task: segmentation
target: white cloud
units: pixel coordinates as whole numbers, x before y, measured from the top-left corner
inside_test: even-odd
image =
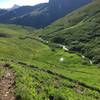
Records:
[[[50,0],[7,0],[7,1],[0,3],[0,8],[9,8],[13,6],[14,4],[21,5],[21,6],[24,5],[34,5],[40,3],[48,2]]]

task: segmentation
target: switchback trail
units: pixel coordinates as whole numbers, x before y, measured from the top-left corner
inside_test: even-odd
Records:
[[[6,65],[0,65],[1,69],[5,69],[3,70],[5,71],[2,77],[0,77],[0,100],[15,100],[13,87],[15,75],[13,71],[9,68],[9,66],[5,64]]]

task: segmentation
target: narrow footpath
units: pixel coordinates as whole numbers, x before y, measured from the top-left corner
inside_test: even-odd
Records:
[[[14,72],[12,72],[12,71],[9,67],[9,66],[5,64],[6,65],[0,65],[0,68],[5,70],[4,74],[1,78],[0,76],[0,100],[15,100],[14,93],[14,89],[13,91],[14,87],[13,88],[15,76]]]

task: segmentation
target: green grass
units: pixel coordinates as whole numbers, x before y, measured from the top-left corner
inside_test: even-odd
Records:
[[[1,77],[4,73],[4,70],[0,68],[0,75]]]
[[[19,27],[15,26],[11,27],[10,25],[5,25],[4,28],[2,24],[0,28],[0,33],[4,33],[9,34],[13,37],[8,38],[2,37],[0,37],[0,48],[1,46],[0,51],[0,56],[1,60],[3,58],[7,59],[6,58],[8,59],[19,60],[33,61],[31,60],[34,58],[35,54],[39,52],[41,49],[41,51],[47,48],[46,46],[41,43],[36,41],[37,40],[27,39],[22,39],[22,37],[25,37],[29,35],[31,31],[29,32],[28,30],[24,29],[20,26]],[[33,30],[32,32],[34,32]]]
[[[5,25],[1,24],[0,27],[0,33],[5,34],[9,37],[5,37],[5,35],[3,35],[0,39],[0,58],[3,62],[4,63],[10,63],[11,67],[15,73],[16,77],[15,82],[15,92],[17,99],[24,100],[47,100],[51,98],[52,97],[56,100],[95,100],[100,99],[100,94],[96,90],[92,90],[83,86],[81,86],[77,85],[77,82],[75,82],[68,80],[71,79],[77,81],[77,80],[91,87],[95,87],[99,89],[100,89],[100,83],[99,85],[100,80],[99,73],[100,72],[99,68],[95,65],[90,65],[88,60],[87,58],[83,59],[80,54],[76,53],[65,52],[62,48],[53,48],[56,50],[52,50],[51,46],[46,45],[48,44],[43,43],[39,40],[38,39],[36,34],[37,32],[38,31],[31,28],[13,25]],[[75,91],[79,88],[78,87],[84,91],[82,94]],[[60,77],[60,74],[64,76],[69,78],[69,79],[65,79]],[[27,64],[26,66],[21,64],[18,64],[18,62],[23,62]],[[59,74],[59,75],[54,75],[49,73],[48,71]],[[60,61],[60,58],[64,58],[63,62]],[[33,67],[32,69],[32,66],[34,66],[38,67],[36,69]],[[33,65],[30,67],[27,65]]]
[[[16,73],[16,88],[15,86],[16,93],[16,97],[22,100],[46,100],[50,99],[51,96],[55,98],[54,100],[88,100],[86,99],[91,100],[96,100],[97,97],[99,99],[100,94],[94,91],[92,91],[84,87],[82,87],[80,88],[84,90],[84,93],[82,94],[78,93],[73,89],[75,88],[70,88],[76,86],[76,84],[64,79],[62,79],[58,77],[42,71],[41,70],[37,70],[27,67],[19,65],[11,64],[12,68]]]
[[[57,49],[54,51],[52,51],[52,48],[51,48],[47,45],[44,44],[39,41],[34,39],[29,38],[25,38],[23,37],[32,36],[30,33],[29,35],[30,31],[29,30],[21,28],[21,26],[17,26],[13,27],[6,25],[4,27],[0,27],[0,33],[4,33],[9,34],[12,36],[8,38],[2,37],[0,37],[0,57],[1,59],[5,59],[17,61],[19,60],[27,62],[31,62],[38,61],[43,63],[47,63],[47,64],[51,63],[51,65],[54,64],[60,66],[66,66],[66,65],[68,66],[73,65],[73,67],[78,64],[88,63],[87,61],[81,58],[82,57],[76,54],[65,52],[63,51],[65,50]],[[66,60],[62,63],[60,62],[60,58],[62,57]],[[33,35],[33,38],[35,37],[34,35],[34,31],[31,31]],[[24,38],[19,38],[22,37]]]

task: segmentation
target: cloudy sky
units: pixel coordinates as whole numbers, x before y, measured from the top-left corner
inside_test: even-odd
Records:
[[[41,3],[48,2],[50,0],[0,0],[0,8],[9,8],[13,6],[14,4],[21,5],[21,6],[24,5],[33,5]]]

